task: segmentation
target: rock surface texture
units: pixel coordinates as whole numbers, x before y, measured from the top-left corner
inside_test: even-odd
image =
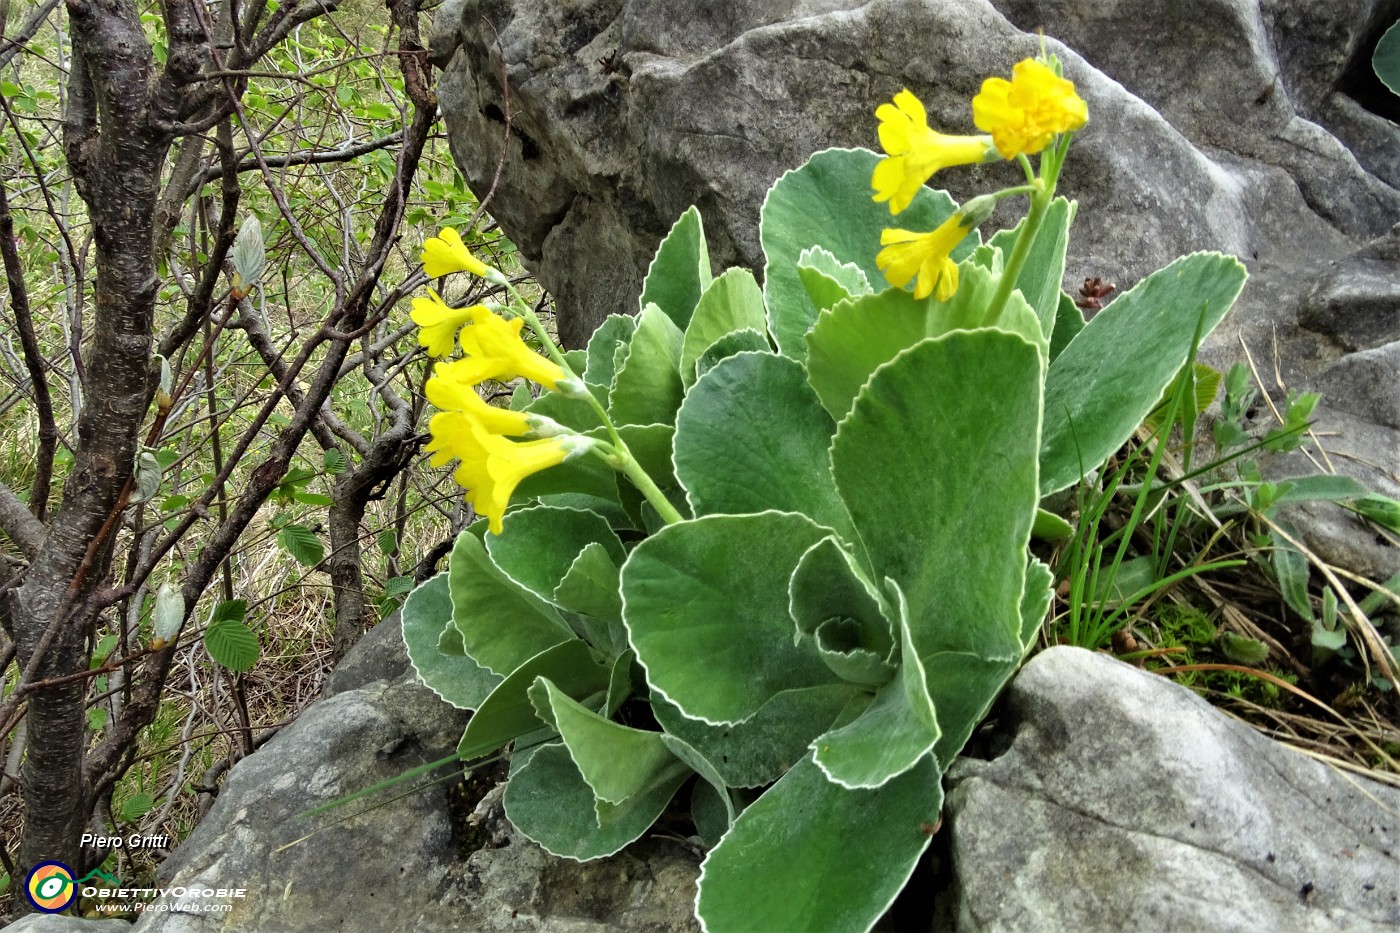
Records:
[[[934,930],[1098,933],[1125,929],[1310,933],[1394,930],[1400,923],[1400,791],[1342,775],[1229,719],[1184,688],[1101,655],[1057,647],[1036,656],[1014,680],[984,741],[1001,752],[992,760],[964,759],[953,768],[939,848],[957,878],[947,890],[924,895],[936,904]],[[352,808],[305,821],[297,813],[446,754],[457,740],[462,718],[412,681],[392,619],[366,637],[323,698],[269,744],[232,770],[214,809],[164,866],[160,883],[168,887],[247,887],[228,913],[151,912],[136,925],[136,932],[469,930],[473,933],[660,933],[699,930],[691,916],[698,858],[670,841],[646,839],[611,858],[583,865],[548,856],[493,813],[482,826],[495,842],[462,858],[441,784],[346,819]],[[111,928],[48,918],[27,918],[14,929],[37,932]]]
[[[1003,699],[996,741],[1010,743],[993,761],[963,759],[951,769],[946,821],[958,885],[941,906],[947,927],[963,931],[1017,931],[1093,933],[1127,930],[1243,931],[1306,933],[1393,930],[1400,926],[1400,791],[1335,771],[1232,720],[1184,688],[1101,655],[1061,646],[1038,654],[1015,679]]]
[[[682,846],[651,840],[609,859],[584,865],[555,859],[514,834],[497,809],[487,810],[482,832],[493,840],[464,858],[448,802],[448,784],[439,782],[404,796],[401,789],[371,798],[382,806],[366,810],[359,802],[309,819],[298,814],[452,753],[466,719],[417,682],[405,653],[396,616],[380,624],[358,644],[329,682],[326,694],[265,747],[233,768],[208,816],[162,867],[161,885],[171,888],[247,888],[229,912],[193,912],[193,900],[171,902],[171,912],[147,914],[134,928],[141,933],[210,933],[214,931],[374,931],[472,931],[476,933],[610,933],[615,930],[660,933],[697,929],[691,916],[699,860]]]
[[[756,217],[765,191],[776,177],[827,146],[876,147],[874,107],[907,86],[926,103],[932,124],[949,133],[973,132],[969,103],[987,74],[1008,74],[1012,63],[1037,51],[1039,27],[1090,107],[1090,123],[1076,140],[1060,190],[1080,203],[1065,280],[1071,294],[1087,276],[1100,276],[1123,289],[1185,252],[1209,248],[1240,256],[1253,274],[1241,303],[1205,350],[1206,360],[1227,367],[1249,349],[1277,404],[1289,390],[1323,389],[1320,429],[1336,469],[1392,496],[1400,495],[1400,398],[1395,376],[1400,348],[1400,130],[1400,100],[1388,97],[1369,70],[1370,53],[1380,32],[1400,15],[1398,0],[1225,0],[1164,4],[1146,0],[950,0],[934,4],[909,0],[756,0],[682,5],[656,0],[447,0],[436,19],[431,46],[443,73],[439,92],[454,154],[474,190],[484,196],[502,168],[489,208],[558,301],[560,336],[577,347],[608,313],[634,311],[648,262],[663,233],[688,205],[701,207],[715,268],[738,263],[762,273]],[[1312,535],[1324,557],[1381,579],[1400,569],[1400,550],[1368,533]],[[1015,182],[1015,167],[997,165],[935,176],[958,199]],[[1276,476],[1318,470],[1281,464]],[[1318,528],[1345,525],[1335,514]]]

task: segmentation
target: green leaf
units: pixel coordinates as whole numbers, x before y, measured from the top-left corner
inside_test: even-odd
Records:
[[[326,473],[332,475],[339,475],[347,469],[348,463],[343,453],[335,448],[327,448],[323,454],[323,468]]]
[[[249,216],[241,226],[230,254],[231,262],[235,269],[234,282],[245,296],[260,282],[265,265],[265,254],[263,237],[260,222],[256,216]]]
[[[1036,558],[1031,558],[1028,566],[1020,611],[1022,627],[1020,640],[1025,650],[1029,650],[1046,618],[1053,597],[1054,575],[1048,566]]]
[[[710,261],[699,209],[693,205],[681,215],[660,245],[646,276],[638,305],[644,311],[649,304],[655,304],[670,320],[681,333],[686,329],[698,302],[711,281]]]
[[[1229,660],[1238,664],[1253,666],[1259,666],[1266,660],[1269,653],[1269,646],[1258,640],[1226,631],[1219,636],[1219,644],[1222,651]]]
[[[434,576],[410,593],[402,609],[402,631],[408,657],[419,680],[446,702],[459,709],[476,709],[500,682],[501,677],[483,668],[462,651],[460,635],[453,624],[448,575],[445,571]],[[442,651],[443,639],[448,636],[458,651],[450,653]]]
[[[1324,627],[1321,621],[1315,619],[1312,624],[1310,640],[1314,647],[1329,654],[1338,651],[1347,644],[1347,634],[1345,628],[1328,629]]]
[[[1270,532],[1272,544],[1271,558],[1281,594],[1288,606],[1305,619],[1312,621],[1315,617],[1308,593],[1310,568],[1306,557],[1291,544],[1278,532]],[[1275,522],[1282,531],[1297,539],[1298,531],[1285,521]]]
[[[928,692],[925,673],[911,638],[907,608],[902,595],[894,583],[899,610],[899,626],[902,660],[898,677],[882,685],[878,690],[872,703],[855,720],[816,739],[813,744],[814,760],[829,780],[849,789],[881,787],[894,777],[911,769],[932,750],[941,735],[933,704]]]
[[[888,619],[875,587],[863,577],[850,555],[843,550],[834,538],[826,537],[803,555],[789,582],[789,611],[800,635],[813,639],[824,626],[829,628],[822,656],[825,663],[844,680],[875,687],[892,679],[895,654],[894,627]],[[839,661],[829,654],[836,646],[829,643],[834,631],[831,622],[839,622],[842,630],[849,633],[844,660]]]
[[[830,149],[814,154],[804,165],[783,175],[770,189],[762,207],[760,238],[765,255],[764,295],[770,321],[769,328],[783,354],[802,361],[808,352],[803,337],[817,319],[818,309],[804,286],[798,266],[804,252],[815,246],[826,250],[840,263],[854,263],[864,272],[869,282],[883,284],[886,280],[875,263],[882,230],[894,226],[918,230],[933,230],[954,211],[955,204],[946,193],[923,188],[897,220],[891,217],[887,206],[872,201],[870,183],[874,168],[881,157],[865,149]],[[978,243],[975,234],[963,242],[952,254],[955,262],[967,257]]]
[[[616,657],[627,647],[626,632],[622,625],[622,604],[620,592],[620,574],[617,566],[602,543],[590,543],[581,550],[552,594],[552,601],[565,610],[585,615],[585,628],[590,628],[589,639],[594,647]],[[590,618],[601,624],[596,629],[589,625]]]
[[[696,911],[706,930],[781,931],[792,933],[869,930],[903,888],[929,841],[943,802],[939,774],[930,759],[876,790],[848,790],[828,781],[809,758],[802,761],[738,817],[729,832],[703,863]]]
[[[292,494],[292,499],[299,503],[317,506],[328,507],[334,504],[334,500],[330,497],[325,495],[298,491]]]
[[[454,621],[461,635],[467,655],[492,672],[504,676],[514,671],[523,663],[546,649],[576,637],[557,612],[546,602],[512,581],[500,571],[490,559],[482,542],[468,530],[458,536],[450,558],[449,577]]]
[[[935,650],[969,651],[984,657],[1020,656],[1019,613],[1025,570],[1025,551],[1039,498],[1035,480],[1039,432],[1040,352],[1019,335],[997,330],[955,331],[914,345],[874,373],[839,429],[831,452],[836,481],[879,578],[893,577],[908,599],[912,639],[924,659]],[[930,683],[936,705],[941,701],[938,688]],[[980,465],[996,464],[994,477]]]
[[[702,353],[695,363],[696,378],[702,377],[711,369],[725,359],[743,352],[749,351],[771,353],[772,349],[766,336],[757,330],[743,329],[726,335],[718,340]]]
[[[142,818],[154,808],[155,803],[151,795],[144,793],[136,793],[127,797],[123,802],[119,810],[120,820],[126,823],[134,823]]]
[[[1023,654],[1021,608],[1026,572],[1026,549],[1038,502],[1036,459],[1039,442],[1041,349],[1018,334],[986,329],[954,332],[916,344],[874,373],[839,428],[831,453],[836,480],[878,577],[892,579],[907,599],[911,643],[924,666],[941,733],[936,754],[944,765],[957,753]],[[994,475],[976,465],[996,464]]]
[[[1016,287],[1038,318],[1042,333],[1047,341],[1051,340],[1058,319],[1069,229],[1077,209],[1077,203],[1058,196],[1051,203],[1043,218],[1035,239],[1017,280]],[[998,231],[988,242],[1009,257],[1026,223],[1024,218],[1014,229]]]
[[[314,566],[320,563],[324,554],[324,549],[321,541],[313,531],[299,524],[288,524],[278,532],[277,541],[280,547],[289,554],[299,563],[305,566]]]
[[[619,353],[630,343],[636,328],[636,319],[630,316],[613,314],[608,316],[592,335],[587,346],[587,363],[583,376],[585,383],[602,391],[599,400],[605,407],[609,405],[609,397],[616,374],[616,362]]]
[[[563,692],[546,677],[538,677],[529,691],[540,718],[553,726],[559,733],[581,775],[594,794],[600,822],[606,817],[606,805],[619,805],[634,797],[646,795],[659,784],[670,785],[672,793],[693,770],[669,750],[658,732],[631,728],[611,721],[586,708]]]
[[[766,328],[766,316],[762,293],[751,272],[741,268],[731,268],[712,281],[701,297],[685,332],[679,366],[683,383],[687,388],[695,382],[695,361],[717,341],[732,332],[746,329],[761,332]]]
[[[1182,258],[1149,276],[1097,314],[1050,365],[1045,384],[1045,434],[1041,454],[1041,491],[1047,495],[1076,483],[1087,471],[1097,468],[1130,437],[1186,362],[1199,321],[1202,339],[1219,323],[1243,287],[1247,271],[1235,258],[1216,253],[1197,253]]]
[[[636,332],[627,348],[626,356],[618,371],[610,398],[610,414],[615,424],[671,424],[684,395],[679,368],[684,334],[655,304],[648,304],[639,315]]]
[[[921,301],[903,289],[892,289],[839,304],[821,313],[807,339],[807,362],[811,383],[828,412],[838,420],[846,416],[857,393],[879,366],[891,360],[901,351],[926,338],[980,325],[997,286],[997,278],[982,267],[968,264],[961,271],[958,291],[945,303],[931,296]],[[1019,333],[1036,345],[1044,344],[1034,312],[1017,293],[1012,293],[1003,311],[998,329]]]
[[[606,520],[596,512],[542,505],[514,510],[503,518],[502,535],[487,533],[485,544],[492,561],[503,574],[541,599],[549,600],[584,547],[595,542],[603,546],[618,565],[626,558],[621,542]]]
[[[251,670],[258,659],[260,648],[256,635],[242,622],[230,619],[215,619],[205,630],[204,641],[207,652],[216,663],[230,670],[241,673]]]
[[[562,691],[578,699],[594,698],[601,703],[609,684],[609,670],[598,663],[586,644],[577,638],[547,649],[529,659],[499,683],[474,713],[458,745],[458,755],[466,761],[491,753],[511,741],[540,729],[541,723],[536,707],[529,697],[529,689],[538,677],[547,677]]]
[[[246,617],[247,601],[242,599],[220,601],[216,606],[213,614],[212,621],[228,620],[239,621],[244,621]]]
[[[152,611],[152,638],[153,644],[165,645],[174,640],[180,629],[184,620],[185,605],[180,589],[167,580],[157,590]]]
[[[1374,71],[1380,79],[1393,94],[1400,95],[1400,23],[1395,23],[1388,28],[1379,41],[1373,54],[1372,62]]]
[[[1039,541],[1055,542],[1067,539],[1073,534],[1074,528],[1068,521],[1056,514],[1043,509],[1038,509],[1036,515],[1032,530],[1032,536]]]
[[[716,365],[690,390],[676,418],[675,461],[677,476],[696,515],[721,513],[742,514],[768,510],[803,513],[819,524],[836,530],[847,542],[855,540],[850,518],[831,478],[828,450],[836,427],[808,383],[802,365],[788,358],[768,353],[740,353]]]
[[[658,695],[652,694],[652,707],[658,721],[668,735],[682,740],[708,761],[725,786],[747,788],[764,786],[778,779],[806,755],[813,739],[832,728],[835,724],[849,720],[868,702],[852,684],[830,683],[821,686],[782,691],[776,694],[746,721],[731,725],[715,726],[684,716],[676,706]]]
[[[1378,494],[1367,494],[1351,502],[1351,507],[1364,517],[1375,523],[1396,533],[1400,533],[1400,502]]]
[[[659,783],[646,794],[636,796],[621,805],[595,807],[595,797],[563,743],[542,746],[520,764],[514,766],[503,798],[507,817],[520,832],[554,855],[580,861],[587,861],[612,855],[642,835],[661,814],[688,772],[674,784]]]
[[[778,691],[830,683],[835,678],[815,654],[796,650],[793,644],[793,624],[787,612],[787,582],[803,553],[827,533],[803,515],[766,512],[752,515],[715,515],[670,525],[637,546],[622,569],[624,619],[633,646],[653,688],[680,707],[685,714],[715,724],[739,722],[754,714]]]
[[[807,294],[818,311],[825,310],[844,300],[872,293],[872,288],[864,272],[855,263],[842,263],[829,251],[821,247],[812,247],[802,251],[798,259],[798,273]]]

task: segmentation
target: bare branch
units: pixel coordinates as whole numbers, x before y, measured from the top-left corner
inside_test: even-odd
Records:
[[[44,24],[48,17],[58,5],[58,0],[44,0],[40,7],[33,12],[30,17],[13,36],[0,39],[0,68],[4,67],[37,32]]]
[[[38,421],[38,448],[30,498],[30,509],[39,523],[45,520],[58,432],[44,368],[44,361],[34,330],[23,268],[16,248],[13,222],[4,178],[0,175],[0,251],[9,287],[12,312],[19,335]],[[7,115],[10,108],[5,104]]]
[[[403,141],[403,131],[399,130],[384,137],[347,145],[341,148],[294,153],[282,156],[264,156],[264,163],[271,168],[281,168],[293,166],[347,161],[368,153],[396,145]],[[194,178],[186,190],[191,194],[197,191],[205,184],[222,177],[226,170],[221,166],[211,166]],[[257,170],[260,166],[256,158],[248,157],[237,164],[236,171],[245,172]]]
[[[43,545],[47,532],[44,525],[31,513],[29,509],[8,486],[0,482],[0,528],[15,544],[26,557],[33,558],[39,551]]]

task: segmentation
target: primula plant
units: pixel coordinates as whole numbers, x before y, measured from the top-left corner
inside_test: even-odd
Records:
[[[971,104],[978,136],[946,136],[929,127],[923,105],[906,89],[876,111],[884,157],[865,150],[825,150],[775,182],[762,207],[763,286],[744,268],[712,273],[700,216],[693,207],[678,219],[650,266],[636,316],[610,316],[583,350],[562,354],[502,274],[474,258],[451,229],[424,247],[429,277],[468,271],[505,287],[510,306],[451,308],[434,293],[414,303],[421,342],[432,357],[464,356],[438,365],[428,384],[434,463],[457,462],[455,475],[481,517],[456,540],[448,570],[416,589],[404,607],[404,636],[418,675],[449,703],[475,711],[457,750],[464,761],[509,753],[505,812],[519,830],[554,854],[583,861],[611,855],[645,832],[681,790],[707,847],[695,910],[706,930],[868,930],[902,888],[940,819],[942,776],[1033,643],[1051,600],[1051,571],[1028,552],[1031,535],[1067,534],[1068,525],[1038,506],[1100,466],[1142,422],[1240,292],[1246,272],[1233,258],[1206,252],[1185,257],[1141,282],[1088,322],[1060,287],[1073,204],[1054,194],[1072,136],[1089,114],[1053,57],[1020,62],[1009,79],[989,78]],[[959,206],[924,183],[949,166],[1014,160],[1025,181]],[[1022,223],[982,240],[977,230],[1002,197],[1029,198]],[[519,377],[540,388],[515,393],[509,410],[484,404],[476,387]],[[522,342],[526,325],[546,348],[548,360]]]

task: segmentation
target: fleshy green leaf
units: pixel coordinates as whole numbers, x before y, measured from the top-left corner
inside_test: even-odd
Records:
[[[636,328],[636,319],[626,315],[609,315],[593,334],[588,343],[587,352],[588,361],[583,377],[587,384],[601,388],[603,392],[600,402],[606,407],[609,403],[609,396],[616,374],[617,354],[630,343]]]
[[[660,245],[647,273],[638,307],[644,310],[650,304],[655,304],[673,323],[680,333],[686,329],[702,294],[711,282],[711,266],[699,209],[692,205],[681,215]]]
[[[648,304],[642,310],[625,358],[618,371],[610,398],[610,414],[615,424],[671,424],[684,395],[679,366],[684,334],[655,304]]]
[[[1400,23],[1395,23],[1388,28],[1377,44],[1372,61],[1374,71],[1380,79],[1393,94],[1400,95]]]
[[[230,619],[216,619],[205,629],[204,640],[206,649],[213,660],[220,665],[235,672],[244,673],[253,668],[261,651],[257,637],[243,622]]]
[[[839,420],[845,416],[857,394],[875,369],[920,340],[980,325],[997,286],[997,279],[985,269],[969,264],[961,270],[959,289],[946,303],[931,297],[918,301],[911,292],[893,289],[841,303],[821,314],[806,340],[809,377],[826,410]],[[1019,333],[1033,343],[1044,346],[1036,317],[1019,293],[1012,293],[1002,313],[998,329]]]
[[[729,334],[721,338],[704,351],[694,364],[697,379],[703,376],[722,361],[741,352],[750,351],[772,353],[767,337],[757,330],[743,329]]]
[[[818,311],[801,279],[797,264],[803,252],[814,246],[828,250],[839,263],[855,263],[873,284],[887,281],[875,263],[882,230],[893,226],[922,231],[935,229],[956,207],[946,193],[923,188],[897,219],[891,216],[887,206],[872,200],[870,181],[879,156],[865,149],[830,149],[814,154],[804,165],[783,175],[769,190],[761,210],[760,239],[765,254],[764,293],[771,331],[782,353],[802,361],[808,352],[803,337],[816,319]],[[978,242],[974,235],[952,252],[955,262],[967,257]]]
[[[555,682],[558,689],[577,699],[596,697],[600,703],[608,686],[609,670],[597,663],[586,643],[573,639],[545,650],[528,660],[500,682],[475,712],[459,743],[458,753],[465,761],[491,753],[514,739],[540,729],[541,721],[528,693],[537,677],[546,677]]]
[[[1068,294],[1060,292],[1056,315],[1056,323],[1050,340],[1049,357],[1052,362],[1058,357],[1085,325],[1083,313]]]
[[[668,526],[637,546],[622,569],[624,621],[649,683],[688,715],[715,724],[739,722],[754,714],[778,691],[830,683],[835,678],[814,653],[797,651],[793,644],[793,625],[787,611],[787,582],[804,551],[827,533],[803,515],[766,512],[752,515],[713,515]]]
[[[842,263],[829,251],[820,247],[811,247],[802,251],[798,260],[799,277],[817,311],[826,310],[841,301],[871,293],[873,290],[864,272],[855,263]]]
[[[932,750],[940,735],[933,704],[927,689],[925,673],[911,638],[907,608],[896,584],[894,588],[899,606],[901,649],[901,663],[898,677],[883,684],[878,690],[872,703],[853,722],[819,737],[813,744],[814,760],[829,779],[847,788],[873,788],[885,785],[890,779],[911,769]]]
[[[730,830],[703,862],[696,910],[706,930],[828,933],[835,930],[868,931],[907,882],[939,819],[942,800],[939,774],[929,759],[876,790],[847,790],[827,780],[807,757],[740,815]]]
[[[1020,610],[1021,620],[1021,628],[1020,639],[1024,649],[1028,651],[1038,634],[1048,612],[1053,595],[1054,575],[1048,566],[1036,558],[1031,558],[1027,570]]]
[[[620,564],[626,558],[621,542],[607,521],[596,512],[545,505],[512,510],[503,518],[501,535],[487,534],[485,544],[492,561],[507,577],[542,599],[550,600],[579,553],[590,544],[601,544],[616,563]]]
[[[726,359],[709,372],[691,389],[677,416],[675,461],[678,478],[696,515],[753,513],[767,510],[799,512],[841,534],[847,541],[854,540],[850,519],[831,479],[828,451],[835,426],[808,383],[801,364],[771,353],[742,353]]]
[[[1041,490],[1045,496],[1076,483],[1087,471],[1097,468],[1130,437],[1186,362],[1199,321],[1202,338],[1211,332],[1232,305],[1243,286],[1247,271],[1235,258],[1216,253],[1197,253],[1181,258],[1149,276],[1098,313],[1051,364],[1045,382],[1045,434],[1041,454]]]
[[[667,734],[682,740],[706,758],[727,787],[762,787],[778,779],[806,755],[811,741],[837,724],[849,720],[868,702],[852,684],[832,683],[826,685],[779,692],[746,721],[731,725],[715,726],[684,716],[676,706],[653,693],[652,709]]]
[[[559,689],[548,678],[539,677],[529,692],[538,714],[557,729],[581,775],[594,793],[598,806],[622,804],[630,798],[647,793],[658,784],[667,784],[673,789],[693,771],[668,749],[659,732],[631,728],[611,721],[584,707]]]
[[[1046,340],[1050,340],[1057,323],[1069,230],[1078,205],[1058,196],[1052,202],[1042,219],[1037,235],[1018,277],[1016,288],[1035,312]],[[1009,257],[1026,222],[1024,218],[1014,229],[1000,231],[990,238],[989,243]]]
[[[595,811],[595,798],[564,745],[559,743],[540,747],[523,763],[513,768],[504,796],[506,815],[519,831],[552,854],[578,861],[586,861],[614,854],[643,834],[661,814],[688,773],[684,772],[674,785],[659,784],[646,794],[636,796],[619,806],[599,805]]]
[[[750,271],[740,268],[732,268],[713,280],[700,298],[685,333],[679,367],[684,384],[688,387],[695,382],[695,362],[715,342],[734,331],[745,330],[763,331],[766,327],[766,317],[762,292]]]
[[[823,653],[823,660],[844,680],[875,686],[890,681],[894,662],[894,627],[886,616],[873,585],[863,577],[850,556],[842,549],[834,538],[828,537],[812,547],[802,557],[789,583],[789,610],[799,634],[811,637],[833,622],[848,623],[840,627],[850,633],[848,654],[859,649],[844,671],[832,666],[834,659]],[[836,633],[828,628],[828,637]]]
[[[596,647],[615,656],[626,646],[626,634],[621,621],[622,602],[619,591],[620,577],[617,565],[602,544],[590,543],[583,548],[572,563],[552,595],[552,602],[568,611],[584,615],[599,622],[599,630],[590,633],[590,639]]]
[[[503,676],[515,671],[521,664],[548,648],[577,637],[549,604],[509,579],[491,561],[481,540],[468,531],[458,536],[450,558],[449,577],[454,621],[462,637],[467,654],[488,670]]]
[[[908,599],[912,639],[922,658],[936,650],[962,650],[986,657],[1020,656],[1020,607],[1025,569],[1025,550],[1039,498],[1035,480],[1039,430],[1040,352],[1020,335],[990,330],[957,331],[918,343],[875,372],[839,429],[831,452],[836,481],[879,577],[893,577]],[[936,705],[941,702],[937,684],[929,683]]]
[[[402,609],[402,630],[408,657],[419,679],[444,701],[457,708],[477,709],[500,681],[500,676],[487,671],[463,652],[460,635],[453,623],[448,574],[444,572],[436,575],[410,593]],[[450,652],[443,651],[444,638],[457,650]]]

